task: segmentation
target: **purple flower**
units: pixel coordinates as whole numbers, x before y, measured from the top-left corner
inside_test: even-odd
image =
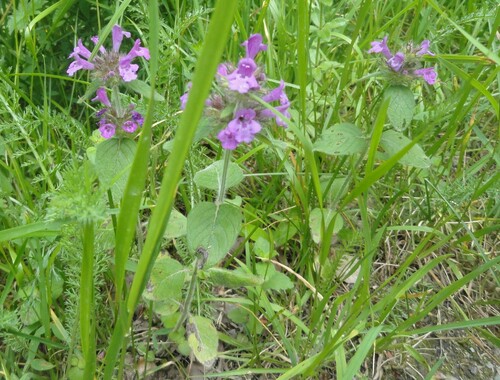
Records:
[[[389,49],[387,45],[388,36],[385,36],[382,41],[375,41],[371,42],[371,49],[367,51],[369,52],[367,53],[382,53],[388,60],[392,58],[392,54]]]
[[[436,82],[437,78],[437,74],[433,66],[429,68],[425,68],[419,69],[413,71],[413,74],[422,77],[428,84],[432,85]]]
[[[125,31],[118,25],[114,25],[112,29],[112,40],[113,50],[114,52],[118,52],[120,48],[124,35],[127,39],[128,38],[132,37],[130,33]]]
[[[405,56],[402,52],[398,52],[393,56],[389,59],[387,61],[387,65],[393,70],[397,72],[399,72],[401,69],[403,65],[405,60]]]
[[[140,126],[142,126],[144,122],[144,117],[139,112],[133,111],[131,113],[132,120],[137,124]]]
[[[290,118],[290,114],[288,110],[290,103],[288,98],[284,91],[285,84],[282,79],[279,86],[271,91],[261,99],[269,103],[275,101],[279,101],[280,105],[274,107],[277,111],[283,114],[286,118]],[[275,118],[278,125],[287,128],[287,123],[269,109],[263,109],[260,114],[261,117],[271,118]]]
[[[217,136],[217,137],[221,142],[223,149],[230,150],[234,150],[238,145],[239,144],[236,140],[236,134],[237,132],[232,130],[228,127],[219,132]]]
[[[109,109],[108,108],[104,108],[96,112],[96,117],[101,119],[105,118],[105,114],[107,113]]]
[[[429,50],[430,45],[430,41],[429,40],[425,40],[423,41],[422,42],[420,48],[415,54],[417,55],[415,56],[421,56],[425,54],[432,55],[430,56],[436,55]]]
[[[234,119],[229,122],[227,127],[219,132],[217,137],[221,141],[223,149],[231,150],[235,149],[239,143],[243,142],[248,143],[252,142],[256,135],[261,129],[261,125],[254,119],[256,116],[256,112],[252,109],[239,109],[236,113]]]
[[[257,54],[261,51],[263,51],[267,50],[267,45],[263,44],[262,43],[263,37],[259,34],[253,34],[245,41],[240,45],[246,47],[246,58],[254,59]]]
[[[257,66],[254,60],[250,58],[244,58],[239,61],[237,69],[230,74],[226,76],[228,82],[228,86],[231,90],[236,91],[242,94],[249,92],[251,90],[256,90],[260,89],[260,85],[254,75],[255,71],[257,70]]]
[[[133,47],[128,54],[120,59],[119,64],[119,72],[124,81],[127,82],[137,79],[137,71],[139,67],[137,64],[132,64],[131,62],[134,58],[139,57],[143,57],[148,61],[150,57],[150,53],[148,49],[140,46],[141,42],[138,38],[135,42]]]
[[[218,75],[222,77],[227,77],[228,73],[228,69],[226,64],[223,63],[219,65],[217,71],[217,75]]]
[[[74,59],[67,71],[68,75],[72,76],[79,70],[92,70],[95,78],[105,81],[117,77],[121,77],[123,81],[129,82],[137,78],[138,65],[130,62],[137,57],[142,57],[149,61],[150,55],[148,48],[140,47],[141,43],[139,39],[136,40],[131,50],[125,55],[120,54],[119,50],[122,44],[123,38],[130,38],[131,34],[125,31],[120,26],[115,25],[112,30],[112,50],[108,51],[101,45],[98,54],[91,60],[91,53],[82,43],[80,38],[72,54],[68,57]],[[91,37],[92,42],[97,45],[99,42],[98,37]]]
[[[103,118],[99,124],[100,124],[99,131],[100,131],[103,138],[108,139],[114,136],[115,134],[116,127],[114,124],[105,122]]]
[[[85,59],[90,59],[91,53],[82,43],[81,39],[79,39],[76,46],[73,51],[68,58],[72,58],[76,59],[69,65],[67,72],[71,77],[75,72],[81,69],[89,70],[93,70],[95,67],[95,65]]]
[[[187,103],[189,92],[192,86],[192,83],[190,82],[189,81],[187,85],[187,89],[186,91],[180,98],[181,105],[180,109],[183,110],[184,110]]]
[[[122,128],[125,131],[129,133],[132,133],[136,131],[139,126],[138,124],[131,120],[128,120],[123,123]]]
[[[97,89],[96,93],[96,97],[91,100],[94,101],[99,101],[104,105],[108,107],[111,107],[111,103],[107,95],[105,88],[101,87]]]
[[[185,109],[187,103],[188,95],[190,93],[186,92],[180,97],[181,106],[180,104],[180,109],[183,110]]]
[[[253,59],[249,58],[242,58],[238,64],[238,68],[231,73],[232,74],[224,75],[227,70],[227,65],[220,65],[217,71],[218,75],[223,77],[225,76],[228,82],[229,88],[234,91],[237,91],[241,94],[245,94],[249,91],[254,90],[258,90],[260,86],[258,81],[254,74],[257,69],[257,65]]]

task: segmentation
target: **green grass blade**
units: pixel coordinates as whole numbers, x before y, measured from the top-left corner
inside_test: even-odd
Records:
[[[465,81],[467,81],[477,90],[486,97],[492,106],[498,118],[499,112],[499,103],[497,99],[487,90],[488,83],[483,83],[479,81],[467,73],[456,65],[450,62],[441,59],[440,62],[450,70]],[[497,67],[495,71],[498,74],[500,71],[500,67]],[[490,78],[494,80],[494,77]]]
[[[214,75],[226,43],[237,2],[232,0],[220,0],[216,6],[205,39],[201,54],[198,60],[193,78],[193,82],[186,108],[181,117],[178,130],[175,137],[172,153],[164,174],[157,204],[152,215],[147,236],[144,247],[131,288],[127,306],[128,312],[132,313],[138,302],[144,288],[157,255],[159,246],[170,215],[172,205],[176,194],[177,186],[184,164],[185,159],[190,148],[196,129],[204,108],[204,103],[209,93]]]
[[[490,317],[488,318],[483,318],[474,320],[470,320],[453,322],[447,324],[435,325],[428,326],[421,328],[413,330],[408,330],[399,334],[403,335],[419,335],[426,334],[430,332],[437,332],[454,330],[470,328],[479,327],[500,325],[500,319],[497,317]]]
[[[354,355],[349,362],[346,369],[344,373],[344,379],[354,379],[366,358],[383,326],[378,326],[370,329],[366,335],[361,343],[357,346],[356,351]]]
[[[18,239],[22,239],[30,237],[43,237],[56,236],[60,234],[63,222],[59,221],[45,221],[41,222],[37,222],[8,229],[0,231],[0,242],[3,242]]]
[[[147,112],[134,160],[130,172],[135,174],[129,176],[118,217],[115,244],[115,271],[116,301],[121,303],[125,276],[125,267],[127,262],[134,237],[138,214],[148,171],[149,155],[151,143],[152,126],[154,115],[154,106],[155,102],[154,98],[156,78],[156,74],[158,70],[158,60],[159,44],[158,37],[159,33],[158,28],[159,22],[150,22],[150,37],[149,41],[150,59],[150,78],[151,94],[149,99]],[[157,15],[157,11],[152,7],[153,10],[152,15]]]
[[[462,287],[483,273],[494,267],[500,263],[500,256],[483,264],[461,278],[444,288],[432,297],[431,302],[426,306],[409,318],[397,326],[392,333],[389,334],[381,340],[381,344],[386,344],[396,335],[402,331],[406,331],[411,326],[426,316],[438,305],[442,303],[450,296]]]
[[[439,6],[434,0],[428,0],[429,4],[439,13],[452,25],[469,40],[469,42],[475,46],[479,50],[488,58],[490,59],[498,65],[500,65],[500,57],[491,50],[483,45],[475,38],[466,31],[450,18],[446,14]]]
[[[301,120],[303,124],[303,130],[305,130],[305,125],[307,120],[306,116],[307,86],[308,83],[307,78],[309,69],[308,64],[309,49],[308,48],[309,26],[310,22],[308,12],[308,0],[299,0],[297,5],[298,7],[298,22],[297,45],[297,71],[298,83],[300,87],[299,99],[300,105],[299,109],[301,110]]]
[[[105,366],[104,379],[111,379],[113,375],[115,362],[122,345],[125,333],[128,328],[128,317],[122,295],[124,284],[126,265],[134,236],[136,223],[146,179],[149,160],[149,154],[151,143],[151,128],[154,112],[154,98],[156,75],[158,70],[159,34],[159,28],[158,5],[157,0],[150,0],[149,4],[150,24],[149,48],[150,52],[150,77],[151,95],[149,99],[147,112],[134,160],[130,171],[135,175],[130,175],[123,195],[122,204],[118,217],[115,244],[115,270],[116,298],[118,305],[118,315],[104,364]]]

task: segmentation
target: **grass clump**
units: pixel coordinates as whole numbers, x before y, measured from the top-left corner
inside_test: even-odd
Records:
[[[6,378],[240,378],[369,379],[494,378],[499,369],[498,312],[499,287],[498,228],[498,37],[500,20],[493,2],[414,3],[305,1],[291,2],[158,2],[153,0],[115,4],[29,1],[0,4],[0,39],[6,51],[0,61],[0,338],[0,374]]]

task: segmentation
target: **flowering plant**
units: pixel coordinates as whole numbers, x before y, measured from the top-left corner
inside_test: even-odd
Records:
[[[210,95],[206,102],[205,116],[213,119],[215,124],[226,126],[217,133],[217,137],[221,143],[223,148],[227,150],[233,150],[242,143],[250,143],[262,129],[262,124],[274,119],[278,125],[283,127],[287,126],[286,120],[284,120],[270,109],[263,106],[256,97],[269,104],[286,118],[291,118],[288,109],[290,105],[287,95],[284,91],[285,84],[282,80],[277,88],[270,90],[266,87],[266,76],[263,70],[255,61],[256,55],[261,51],[267,50],[267,45],[262,43],[262,35],[255,33],[240,45],[245,47],[246,51],[245,57],[240,59],[237,65],[230,63],[222,63],[218,68],[216,76],[217,89]],[[188,99],[190,85],[188,83],[188,91],[181,98],[181,109],[184,109]]]
[[[386,59],[385,63],[392,73],[395,73],[407,77],[422,77],[428,84],[433,85],[437,79],[437,73],[434,67],[423,68],[420,59],[423,55],[435,55],[429,50],[430,44],[430,40],[423,40],[419,47],[414,47],[412,43],[408,44],[404,52],[399,51],[393,55],[387,45],[388,36],[386,36],[380,41],[375,41],[371,42],[371,48],[367,53],[381,53]]]
[[[93,57],[91,51],[84,46],[80,38],[69,58],[73,60],[67,70],[67,75],[72,76],[79,70],[91,70],[91,79],[96,82],[98,87],[94,101],[99,101],[104,107],[95,114],[99,119],[98,124],[102,137],[107,139],[117,135],[134,132],[143,124],[144,118],[139,112],[134,111],[135,106],[131,104],[125,107],[121,104],[119,86],[124,83],[137,79],[138,65],[131,62],[138,57],[142,57],[149,61],[150,56],[149,49],[142,47],[139,39],[135,40],[134,45],[126,55],[119,51],[124,37],[129,39],[132,35],[118,25],[114,25],[112,29],[112,47],[109,51],[101,44],[97,54]],[[99,37],[95,36],[90,39],[97,46],[99,42]],[[108,96],[106,87],[110,87],[112,92],[111,101]]]

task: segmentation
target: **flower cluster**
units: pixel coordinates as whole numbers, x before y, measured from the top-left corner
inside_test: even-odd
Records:
[[[112,49],[108,51],[101,45],[98,52],[94,58],[91,58],[91,53],[83,44],[80,38],[72,54],[68,57],[74,59],[67,71],[68,75],[72,75],[79,70],[91,70],[93,78],[108,82],[114,80],[122,80],[125,82],[129,82],[137,78],[138,65],[131,62],[137,57],[143,57],[148,60],[150,57],[149,49],[142,47],[139,39],[136,40],[131,50],[126,54],[121,54],[119,50],[124,37],[130,38],[131,34],[123,30],[118,24],[112,27]],[[99,42],[99,38],[95,36],[90,39],[96,46]]]
[[[371,42],[371,48],[367,53],[379,53],[385,56],[387,66],[392,72],[404,75],[405,76],[413,76],[422,77],[428,84],[433,85],[437,79],[437,73],[434,67],[422,68],[419,61],[420,57],[424,55],[435,55],[429,50],[430,44],[430,40],[423,40],[419,47],[415,47],[410,43],[406,48],[405,52],[399,51],[393,55],[387,45],[388,36],[386,36],[380,41],[375,41]]]
[[[262,43],[262,35],[254,34],[241,44],[246,50],[245,57],[240,59],[236,66],[230,63],[224,63],[219,65],[216,76],[219,91],[214,91],[207,100],[205,113],[216,120],[214,124],[227,126],[218,132],[217,137],[221,143],[223,148],[227,150],[234,150],[240,143],[250,143],[262,129],[262,123],[273,120],[280,126],[287,127],[286,121],[279,116],[278,112],[288,119],[290,115],[288,110],[290,106],[289,100],[284,90],[285,84],[282,80],[279,86],[271,90],[266,88],[266,76],[262,69],[255,61],[256,55],[261,51],[267,50],[267,45]],[[188,91],[181,98],[181,109],[185,108],[188,97],[190,85],[188,85]],[[265,107],[255,99],[256,96],[274,108],[277,112]]]
[[[98,123],[102,137],[107,139],[113,137],[116,133],[117,126],[121,126],[122,130],[128,133],[133,133],[143,124],[144,120],[143,116],[138,112],[134,111],[134,105],[130,104],[127,108],[122,110],[113,106],[107,95],[106,89],[101,87],[96,92],[96,96],[92,101],[100,101],[105,107],[98,111],[96,115],[100,119]]]
[[[99,87],[93,100],[101,102],[105,107],[97,112],[99,130],[104,138],[111,138],[119,132],[134,133],[144,120],[141,114],[133,110],[135,106],[131,104],[126,107],[122,106],[119,99],[119,85],[124,82],[130,82],[136,79],[139,65],[131,62],[138,57],[142,57],[149,61],[150,55],[149,49],[142,47],[139,39],[135,40],[134,45],[126,55],[120,52],[123,39],[132,37],[130,33],[122,29],[118,24],[112,27],[112,48],[107,50],[102,44],[94,58],[91,51],[84,46],[81,39],[78,40],[77,45],[68,58],[73,59],[67,70],[67,75],[72,76],[79,70],[91,70],[91,78],[98,83]],[[105,86],[110,87],[114,95],[109,100]],[[90,39],[95,45],[99,44],[99,37],[95,36]]]

